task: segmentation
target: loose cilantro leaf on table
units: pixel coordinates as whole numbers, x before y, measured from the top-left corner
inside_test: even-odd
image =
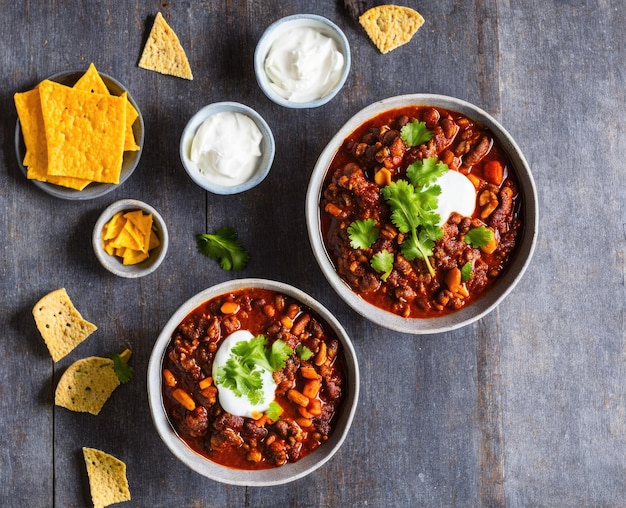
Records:
[[[391,254],[388,250],[384,249],[383,251],[375,253],[372,257],[370,261],[370,265],[378,272],[382,272],[381,279],[385,282],[393,268],[394,256],[392,252]]]
[[[410,147],[414,146],[418,146],[428,141],[433,137],[433,133],[427,129],[426,124],[415,119],[413,122],[408,123],[401,128],[401,137],[405,144]]]
[[[484,226],[479,227],[470,229],[464,236],[465,243],[470,244],[474,247],[479,248],[488,244],[494,240],[494,231]]]
[[[379,238],[379,230],[375,226],[375,222],[373,218],[362,220],[356,220],[348,226],[347,230],[352,248],[357,249],[359,248],[363,249],[367,249]]]
[[[267,338],[263,335],[258,335],[250,340],[237,342],[231,349],[229,358],[223,366],[217,369],[216,382],[231,390],[239,397],[246,396],[252,404],[257,404],[261,401],[263,384],[261,376],[261,370],[266,370],[270,372],[275,372],[284,368],[286,360],[293,352],[292,348],[287,345],[283,340],[277,340],[267,349]]]
[[[133,376],[134,370],[129,364],[128,366],[127,360],[130,355],[131,354],[125,355],[126,350],[122,355],[115,353],[110,356],[114,363],[113,367],[116,374],[121,384],[123,384],[131,380]]]
[[[221,269],[228,270],[238,271],[244,269],[249,259],[249,255],[241,244],[237,239],[237,235],[234,229],[229,227],[222,227],[214,233],[201,234],[196,236],[197,246],[198,250],[204,255],[220,263]]]

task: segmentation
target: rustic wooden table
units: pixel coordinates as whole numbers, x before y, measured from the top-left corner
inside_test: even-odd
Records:
[[[619,0],[439,1],[405,2],[420,11],[427,21],[409,45],[382,56],[337,1],[250,2],[238,1],[107,2],[80,0],[13,2],[0,0],[0,85],[2,108],[0,195],[0,295],[3,337],[0,341],[0,505],[8,507],[86,506],[90,501],[80,447],[98,447],[126,461],[133,500],[126,505],[147,507],[278,506],[343,507],[370,506],[616,506],[626,504],[626,302],[624,293],[626,110],[624,94],[626,15]],[[391,332],[359,317],[336,296],[321,274],[309,246],[304,217],[304,196],[315,160],[335,131],[359,109],[380,98],[414,92],[446,94],[475,103],[500,120],[525,152],[537,184],[540,203],[540,235],[533,263],[516,289],[494,312],[468,328],[440,335],[414,336]],[[246,488],[221,485],[196,474],[177,461],[158,438],[149,416],[145,377],[148,358],[158,332],[176,308],[199,290],[236,276],[280,279],[304,290],[331,308],[352,338],[361,364],[361,399],[352,430],[339,453],[321,469],[300,481],[275,488]],[[22,176],[13,149],[16,115],[12,95],[59,71],[86,68],[89,62],[124,83],[140,106],[146,125],[145,149],[136,173],[118,189],[96,200],[73,202],[47,196]],[[267,25],[281,16],[301,12],[321,14],[343,27],[352,47],[352,70],[343,91],[330,103],[314,110],[287,110],[268,101],[255,83],[252,60],[255,44]],[[270,176],[256,189],[230,198],[205,193],[184,174],[178,155],[179,136],[188,118],[203,105],[227,99],[253,106],[267,119],[276,137],[276,157]],[[170,251],[159,271],[139,280],[118,279],[100,267],[90,247],[92,227],[103,208],[122,197],[145,200],[162,213],[170,232]],[[98,417],[53,407],[53,392],[61,372],[76,358],[115,352],[128,344],[134,350],[135,379],[117,390]],[[69,357],[54,365],[31,319],[32,306],[44,293],[64,286],[83,314],[100,328]],[[137,62],[155,12],[161,11],[186,48],[195,78],[190,82],[137,68]],[[195,252],[194,235],[233,224],[253,257],[244,272],[232,274]]]

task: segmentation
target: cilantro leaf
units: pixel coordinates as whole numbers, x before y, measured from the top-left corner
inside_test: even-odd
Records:
[[[472,263],[468,261],[469,262],[465,263],[461,269],[461,281],[464,283],[468,281],[472,277],[473,273],[473,267]]]
[[[394,257],[393,253],[390,253],[386,248],[383,251],[375,253],[370,260],[370,264],[374,270],[378,272],[382,272],[381,279],[385,282],[393,268]]]
[[[278,402],[272,401],[269,406],[269,409],[264,413],[271,422],[275,422],[279,419],[283,412],[283,409]]]
[[[356,220],[348,226],[347,230],[352,248],[356,249],[360,248],[363,249],[367,249],[379,238],[379,230],[374,227],[375,223],[374,219],[370,218],[363,220]]]
[[[121,355],[115,353],[110,356],[114,363],[113,367],[116,374],[120,382],[120,383],[124,384],[132,379],[134,373],[134,369],[129,365]]]
[[[435,272],[428,258],[433,255],[432,249],[434,242],[442,236],[442,230],[437,224],[441,217],[435,212],[441,188],[435,185],[417,188],[407,180],[401,179],[386,186],[380,190],[383,197],[390,207],[391,211],[391,220],[401,233],[407,234],[400,248],[408,261],[418,258],[423,259],[431,276],[435,276]]]
[[[235,355],[239,357],[238,360],[241,364],[252,370],[257,366],[264,369],[272,371],[272,368],[265,353],[267,340],[265,336],[261,334],[256,336],[248,341],[241,341],[236,343],[231,350],[231,355]]]
[[[488,244],[494,240],[494,231],[484,226],[479,227],[470,229],[464,236],[465,243],[470,244],[474,247],[479,248]]]
[[[401,233],[407,233],[416,228],[419,222],[420,207],[415,187],[405,180],[399,180],[381,188],[381,194],[390,206],[392,211],[391,220]]]
[[[234,229],[229,227],[223,227],[212,233],[200,234],[196,236],[197,247],[200,253],[218,262],[223,270],[232,270],[237,271],[242,270],[246,266],[249,259],[249,255],[241,244],[237,239],[237,235]]]
[[[405,144],[410,147],[414,146],[418,146],[428,141],[433,137],[433,133],[427,129],[426,124],[417,120],[413,120],[413,122],[408,123],[401,128],[401,137]]]
[[[270,348],[266,348],[267,338],[261,334],[249,340],[243,340],[236,343],[230,350],[230,355],[225,364],[217,369],[216,376],[216,383],[232,390],[235,395],[241,397],[246,396],[252,404],[259,404],[263,395],[263,381],[261,375],[262,370],[275,372],[284,368],[286,360],[294,351],[281,339],[275,341]]]
[[[434,184],[439,177],[446,173],[449,169],[447,165],[434,157],[424,159],[416,161],[407,167],[407,176],[413,185],[417,187],[422,187]]]
[[[224,365],[217,369],[216,382],[232,390],[235,395],[239,397],[247,396],[248,400],[253,404],[257,404],[261,401],[263,383],[260,370],[256,369],[251,369],[246,365],[240,362],[237,358],[230,357]]]
[[[271,348],[267,351],[268,360],[273,372],[279,371],[284,368],[286,363],[286,359],[293,353],[293,349],[289,346],[288,346],[284,340],[278,339],[273,342]]]
[[[313,356],[314,353],[307,347],[302,344],[298,344],[296,347],[295,351],[298,357],[303,360],[305,361],[309,359]]]

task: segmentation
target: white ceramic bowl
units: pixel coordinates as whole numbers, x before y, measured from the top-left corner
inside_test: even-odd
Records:
[[[327,462],[339,450],[347,435],[356,410],[359,393],[359,372],[356,354],[349,338],[342,326],[330,312],[310,296],[295,287],[279,282],[262,279],[239,279],[222,283],[198,293],[178,308],[163,328],[155,343],[149,362],[147,376],[148,398],[152,417],[159,436],[174,455],[191,469],[208,478],[226,484],[250,486],[274,486],[294,481],[311,473]],[[343,403],[334,423],[335,427],[328,440],[311,453],[293,463],[288,463],[279,467],[254,471],[229,468],[208,460],[194,451],[181,440],[173,428],[165,411],[162,398],[162,364],[164,355],[173,333],[179,324],[190,312],[201,304],[217,296],[245,288],[262,288],[272,290],[294,298],[312,310],[332,328],[341,344],[343,350],[347,380],[343,387]]]
[[[165,222],[160,214],[151,206],[141,201],[133,199],[124,199],[113,203],[104,210],[95,224],[92,235],[92,244],[95,255],[105,269],[118,276],[126,278],[136,278],[145,276],[155,271],[165,258],[169,244],[168,232]],[[153,227],[160,241],[159,246],[151,250],[147,259],[134,265],[124,265],[119,257],[109,255],[104,250],[102,236],[103,227],[118,211],[132,211],[141,210],[145,213],[151,213],[153,218]]]
[[[223,195],[240,193],[249,190],[262,182],[268,174],[271,168],[275,153],[275,142],[271,129],[265,120],[253,109],[245,105],[235,102],[220,102],[208,105],[199,110],[189,121],[184,129],[181,137],[179,150],[182,163],[189,177],[200,187],[210,192]],[[209,116],[225,112],[231,112],[245,114],[253,120],[263,136],[261,143],[261,158],[253,176],[245,182],[238,185],[228,186],[212,183],[201,174],[196,163],[191,160],[190,155],[193,139],[198,129]]]
[[[369,320],[384,327],[401,332],[415,334],[429,334],[445,332],[465,326],[488,314],[512,291],[523,275],[532,258],[538,233],[538,205],[536,189],[530,169],[522,152],[510,135],[495,119],[479,108],[462,100],[445,96],[426,94],[416,94],[393,97],[377,102],[365,108],[352,117],[331,140],[321,154],[313,170],[306,196],[306,217],[309,239],[316,259],[327,280],[341,298],[358,313]],[[507,267],[493,286],[476,301],[458,311],[438,317],[426,319],[405,318],[379,308],[367,302],[355,293],[338,275],[325,247],[321,232],[319,203],[328,167],[344,140],[361,124],[383,112],[409,105],[430,105],[461,113],[491,130],[507,154],[513,166],[521,194],[523,230],[518,238],[518,243]]]
[[[336,24],[321,16],[309,14],[298,14],[282,18],[271,24],[265,31],[257,43],[254,56],[254,65],[255,73],[258,84],[267,97],[275,103],[288,108],[313,108],[321,106],[327,103],[336,96],[343,86],[349,74],[351,65],[351,56],[349,43],[344,33]],[[264,67],[267,56],[273,44],[279,37],[293,29],[300,27],[310,27],[316,29],[322,34],[333,39],[344,58],[343,70],[339,80],[326,95],[318,99],[307,102],[297,102],[286,99],[276,92],[272,86]]]
[[[122,185],[132,174],[136,168],[141,157],[144,145],[144,123],[141,111],[126,87],[110,76],[98,71],[111,94],[118,96],[124,92],[128,92],[128,99],[138,113],[138,117],[133,124],[133,131],[136,142],[140,149],[136,151],[128,151],[124,152],[119,184],[112,184],[95,182],[91,183],[81,191],[36,180],[30,180],[33,184],[45,192],[58,198],[69,200],[90,200],[104,195]],[[20,124],[18,119],[15,132],[15,148],[19,166],[24,175],[27,176],[27,168],[22,164],[26,150]],[[71,71],[57,74],[46,79],[72,87],[86,71]]]

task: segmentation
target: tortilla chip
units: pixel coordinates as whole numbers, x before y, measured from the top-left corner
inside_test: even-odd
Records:
[[[416,11],[407,7],[392,5],[379,5],[364,12],[359,18],[359,22],[380,52],[384,54],[396,48],[409,42],[414,35],[424,22],[424,18]]]
[[[114,369],[114,362],[111,358],[90,357],[77,361],[68,367],[59,380],[55,393],[55,405],[77,412],[87,412],[97,416],[113,392],[121,383]]]
[[[194,78],[184,50],[176,34],[169,26],[159,11],[156,16],[151,30],[143,50],[138,66],[145,69],[190,80]]]
[[[126,118],[126,101],[124,97],[96,94],[68,87],[45,79],[39,86],[48,152],[48,174],[75,177],[106,183],[119,183],[123,158]]]
[[[93,63],[91,63],[87,70],[79,80],[74,84],[74,88],[95,93],[106,95],[110,94],[109,90]]]
[[[94,508],[103,508],[112,504],[131,500],[131,498],[128,481],[126,475],[126,467],[125,463],[115,457],[100,450],[92,448],[82,447],[83,453],[89,479],[91,496]]]
[[[74,88],[95,93],[106,95],[111,95],[109,90],[93,63],[91,63],[87,70],[75,84]],[[124,151],[135,151],[140,149],[136,143],[132,127],[133,123],[138,117],[138,112],[128,99],[128,94],[125,92],[121,95],[127,99],[126,106],[126,125]]]
[[[153,229],[153,218],[151,213],[145,214],[140,210],[125,212],[118,212],[104,225],[102,233],[103,247],[108,254],[121,257],[124,265],[139,263],[148,258],[150,250],[161,245]]]
[[[58,361],[69,353],[98,328],[95,325],[85,320],[74,306],[65,289],[61,288],[51,292],[40,299],[34,307],[32,312],[38,329],[54,361]]]
[[[29,91],[15,94],[14,99],[26,148],[26,153],[23,163],[27,168],[27,178],[51,183],[78,190],[84,189],[91,181],[83,179],[61,176],[52,176],[47,174],[48,161],[47,148],[39,88],[35,88]]]

